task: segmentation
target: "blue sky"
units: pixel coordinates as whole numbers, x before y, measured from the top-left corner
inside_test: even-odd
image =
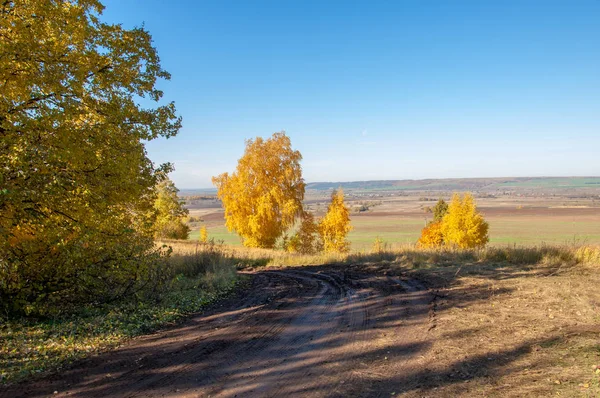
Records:
[[[306,181],[336,181],[464,177],[600,175],[600,1],[361,1],[267,1],[105,0],[104,20],[130,27],[144,25],[151,32],[164,68],[172,74],[172,81],[160,83],[167,101],[174,100],[184,125],[178,137],[148,143],[149,156],[156,162],[172,161],[177,169],[171,176],[180,188],[211,187],[210,177],[233,169],[243,152],[245,139],[285,130],[304,158],[302,164]]]

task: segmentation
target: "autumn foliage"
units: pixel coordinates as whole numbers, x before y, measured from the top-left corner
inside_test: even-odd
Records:
[[[199,241],[202,243],[207,243],[208,241],[208,233],[207,229],[205,225],[204,225],[200,228],[199,233]]]
[[[349,250],[351,244],[346,240],[347,235],[352,229],[350,222],[349,210],[344,201],[344,192],[340,189],[333,192],[331,196],[331,202],[325,215],[320,221],[318,226],[323,245],[324,250],[328,252],[345,252]]]
[[[471,194],[467,193],[462,196],[455,193],[449,206],[441,199],[434,209],[434,221],[430,222],[422,231],[421,236],[418,241],[418,246],[428,248],[444,246],[450,246],[463,249],[481,247],[485,246],[489,242],[488,231],[488,224],[479,213],[476,208],[475,202]]]
[[[472,248],[485,246],[489,240],[488,233],[489,225],[477,210],[474,199],[471,194],[465,193],[462,198],[459,194],[454,194],[451,202],[448,208],[448,212],[444,217],[442,221],[442,230],[446,244],[460,248]]]
[[[147,156],[144,143],[155,138],[175,136],[181,125],[173,104],[157,105],[163,94],[156,86],[158,79],[168,79],[169,75],[161,67],[149,33],[141,27],[129,30],[121,26],[102,23],[99,19],[103,6],[97,0],[49,1],[4,1],[0,7],[0,169],[0,308],[2,312],[27,312],[65,301],[81,304],[87,300],[97,303],[134,293],[150,280],[156,280],[153,269],[153,229],[149,218],[154,200],[153,188],[170,166],[155,167]],[[139,105],[141,97],[146,98],[144,107]]]
[[[442,230],[442,225],[441,221],[439,222],[431,222],[422,230],[421,235],[417,243],[419,247],[428,248],[439,247],[444,244],[444,236]]]
[[[314,217],[311,213],[305,212],[300,219],[300,224],[297,232],[288,239],[286,246],[287,251],[294,253],[307,254],[311,254],[320,251],[322,246],[319,235],[319,230],[318,225],[315,221]]]
[[[290,140],[284,132],[278,132],[268,139],[258,138],[247,141],[244,155],[239,159],[236,171],[232,174],[225,173],[213,178],[213,183],[217,186],[218,196],[223,203],[227,228],[238,233],[242,238],[245,247],[273,248],[285,231],[293,225],[297,217],[303,213],[302,201],[304,197],[305,186],[300,165],[301,153],[292,149]]]
[[[155,237],[158,239],[187,239],[190,231],[189,227],[185,222],[185,218],[189,212],[183,205],[178,196],[178,190],[170,179],[167,178],[159,183],[156,188],[157,196],[154,204],[155,216],[154,226],[155,228]]]

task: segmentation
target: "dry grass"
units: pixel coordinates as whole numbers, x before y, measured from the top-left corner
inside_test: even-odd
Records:
[[[431,307],[429,339],[432,345],[423,360],[429,363],[429,372],[423,381],[438,396],[463,396],[532,397],[565,396],[600,397],[600,320],[600,275],[595,267],[577,266],[564,267],[541,263],[531,266],[476,264],[469,267],[450,266],[408,271],[411,276],[423,280],[436,295]],[[422,396],[423,392],[412,391],[405,396]],[[549,263],[556,262],[552,254]],[[397,271],[404,272],[400,266]]]
[[[372,263],[392,263],[412,268],[439,266],[486,264],[532,265],[600,267],[600,246],[553,245],[488,247],[482,249],[462,250],[448,248],[428,249],[419,248],[414,245],[400,245],[393,247],[386,246],[372,250],[346,253],[320,253],[312,255],[305,255],[278,250],[247,248],[222,245],[208,245],[192,241],[165,241],[160,243],[168,245],[173,249],[172,260],[177,264],[181,261],[185,262],[203,255],[217,246],[224,260],[236,263],[239,268],[267,266],[289,266]],[[208,257],[214,259],[214,254]]]

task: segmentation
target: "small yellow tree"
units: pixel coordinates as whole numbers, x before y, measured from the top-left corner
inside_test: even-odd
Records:
[[[302,204],[305,189],[300,162],[302,158],[300,152],[292,150],[290,140],[282,131],[265,140],[259,137],[254,140],[247,140],[245,154],[239,159],[236,171],[232,174],[225,173],[213,178],[213,182],[217,187],[219,196],[225,209],[226,226],[231,231],[235,231],[242,237],[244,246],[250,247],[273,248],[277,240],[287,229],[293,225],[297,216],[302,214]]]
[[[372,252],[377,253],[381,253],[385,252],[388,248],[388,245],[381,237],[377,236],[373,244],[372,248]]]
[[[305,212],[302,217],[298,231],[289,239],[286,246],[286,250],[293,253],[295,252],[303,254],[311,254],[320,250],[320,242],[318,241],[319,235],[319,231],[318,226],[314,219],[314,217],[311,213]]]
[[[350,223],[349,209],[344,202],[344,192],[340,189],[336,191],[334,190],[331,197],[331,202],[325,215],[319,223],[319,231],[322,241],[324,250],[330,252],[345,252],[349,250],[350,244],[346,239],[347,234],[353,229]]]
[[[442,230],[442,222],[429,222],[426,227],[422,229],[421,236],[417,243],[418,247],[426,248],[441,247],[444,243],[444,236]]]
[[[428,223],[422,230],[421,235],[417,243],[417,247],[427,248],[440,247],[444,245],[444,235],[442,229],[442,221],[448,211],[448,205],[444,200],[440,198],[432,210],[433,214],[433,220]]]
[[[202,243],[207,243],[208,241],[208,234],[207,229],[205,225],[204,225],[200,228],[199,233],[199,241]]]
[[[452,245],[461,248],[472,248],[485,246],[489,240],[488,233],[489,225],[477,210],[474,200],[471,194],[465,193],[463,197],[458,194],[454,194],[447,213],[442,220],[441,227],[445,244]]]

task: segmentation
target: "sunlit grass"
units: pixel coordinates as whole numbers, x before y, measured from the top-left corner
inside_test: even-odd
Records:
[[[523,265],[552,264],[570,266],[578,265],[587,266],[600,266],[600,245],[569,244],[559,245],[515,245],[489,246],[484,248],[463,250],[443,247],[430,249],[419,248],[414,244],[397,244],[382,243],[383,250],[372,250],[373,242],[371,242],[371,248],[343,253],[319,253],[311,255],[305,255],[277,250],[248,248],[237,246],[224,246],[223,250],[238,263],[240,267],[249,265],[262,266],[293,266],[339,264],[348,263],[356,264],[372,262],[393,262],[403,266],[411,267],[482,263]],[[168,243],[173,246],[176,251],[192,253],[199,245],[192,241],[173,241]]]

